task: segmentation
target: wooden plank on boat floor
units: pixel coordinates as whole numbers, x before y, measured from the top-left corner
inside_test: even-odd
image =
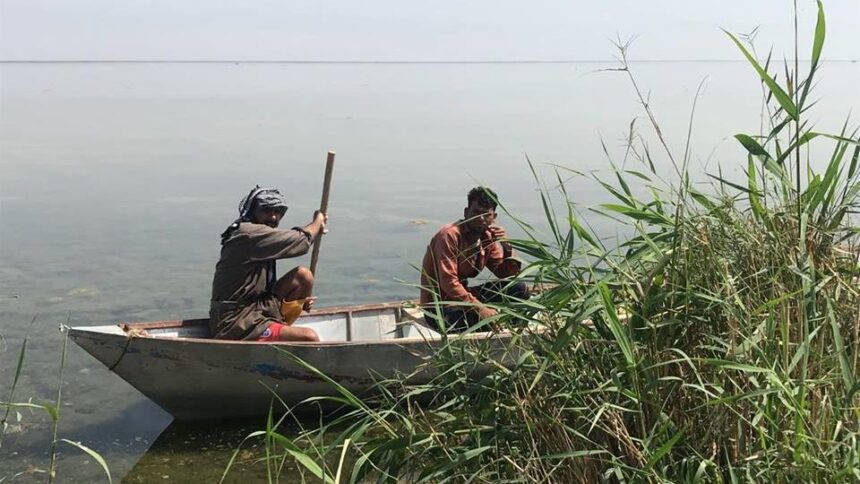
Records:
[[[393,308],[389,308],[376,311],[361,312],[352,316],[352,338],[356,341],[374,341],[395,339],[396,321],[396,316]]]

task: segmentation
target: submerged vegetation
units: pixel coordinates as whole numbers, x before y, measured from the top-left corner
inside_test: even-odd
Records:
[[[62,443],[67,444],[78,449],[97,462],[104,472],[108,482],[113,482],[107,463],[99,453],[79,442],[57,437],[61,412],[63,376],[65,370],[68,339],[68,332],[64,334],[60,354],[56,399],[52,402],[43,401],[34,402],[32,398],[25,402],[15,402],[15,391],[24,366],[30,332],[36,320],[35,315],[24,337],[19,351],[13,378],[6,401],[0,401],[0,412],[4,415],[0,419],[0,447],[2,447],[5,436],[13,422],[20,423],[23,418],[21,410],[42,411],[49,415],[51,422],[50,454],[49,469],[31,468],[15,474],[6,474],[5,469],[0,469],[0,483],[29,474],[47,474],[47,482],[54,483],[58,475],[57,470],[58,444]],[[65,324],[60,326],[61,332],[68,328],[68,318]]]
[[[518,481],[555,482],[640,481],[726,482],[770,480],[831,482],[860,479],[858,381],[860,318],[858,230],[854,216],[860,202],[860,137],[847,125],[837,134],[816,133],[805,119],[825,37],[825,20],[820,2],[809,70],[801,77],[797,62],[778,77],[769,60],[761,65],[738,37],[728,35],[761,78],[764,87],[767,127],[760,133],[734,136],[747,152],[742,182],[718,172],[707,190],[690,181],[688,147],[680,157],[670,151],[657,122],[626,63],[626,46],[620,44],[623,74],[629,75],[660,148],[652,152],[644,138],[631,129],[623,161],[614,162],[608,178],[557,167],[554,186],[540,190],[552,239],[548,242],[527,222],[519,222],[528,236],[511,242],[531,259],[524,276],[552,288],[515,307],[500,307],[502,320],[524,317],[547,328],[538,334],[519,328],[510,350],[519,356],[514,369],[499,368],[476,380],[469,377],[471,368],[486,361],[481,350],[455,338],[427,364],[439,367],[439,376],[429,385],[411,386],[398,381],[379,382],[381,397],[370,406],[342,389],[344,411],[332,421],[291,440],[278,433],[278,421],[270,418],[267,429],[251,436],[265,438],[271,477],[277,478],[279,462],[294,458],[311,476],[328,481]],[[565,190],[572,180],[583,181],[602,186],[615,201],[586,209],[627,227],[627,237],[610,247],[583,221],[582,210]],[[665,181],[652,160],[666,156],[676,172]]]

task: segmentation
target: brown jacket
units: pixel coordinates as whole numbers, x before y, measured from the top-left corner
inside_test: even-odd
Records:
[[[433,293],[437,294],[440,301],[458,301],[475,303],[479,302],[469,289],[467,279],[476,276],[486,267],[499,277],[509,277],[518,273],[521,266],[520,262],[512,257],[512,250],[507,254],[500,243],[491,241],[492,237],[488,231],[477,242],[470,244],[466,241],[460,222],[444,226],[435,234],[427,248],[422,263],[420,303],[425,304],[433,302]]]
[[[295,228],[288,230],[272,228],[266,225],[247,222],[243,222],[223,244],[213,279],[210,307],[210,329],[213,337],[221,339],[256,339],[272,321],[280,319],[279,303],[274,296],[268,293],[267,282],[274,268],[273,260],[301,256],[307,252],[311,245],[310,237],[304,232]]]

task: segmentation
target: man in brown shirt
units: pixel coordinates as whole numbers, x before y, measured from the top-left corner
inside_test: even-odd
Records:
[[[497,196],[491,189],[479,186],[469,191],[463,219],[444,226],[435,234],[427,248],[422,264],[420,302],[427,311],[425,318],[428,323],[444,331],[460,332],[497,313],[485,303],[496,303],[514,299],[528,298],[528,291],[525,283],[500,280],[469,288],[467,279],[477,276],[484,268],[488,268],[499,278],[510,278],[518,274],[522,264],[513,257],[512,247],[505,239],[507,235],[505,230],[495,223],[496,218]],[[434,301],[440,301],[442,321],[438,317],[433,306]]]
[[[222,247],[213,280],[210,308],[210,329],[213,337],[220,339],[270,341],[318,341],[319,337],[313,329],[288,326],[301,310],[309,310],[315,299],[310,297],[313,284],[313,274],[303,266],[295,267],[276,281],[275,260],[300,256],[307,252],[320,233],[324,231],[327,218],[321,211],[315,211],[311,224],[286,230],[276,228],[288,208],[279,190],[261,188],[257,186],[240,202],[239,217],[222,234]],[[285,309],[293,305],[297,310],[292,316],[282,313],[282,304]]]

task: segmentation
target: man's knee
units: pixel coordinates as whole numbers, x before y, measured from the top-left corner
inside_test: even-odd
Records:
[[[477,296],[481,302],[488,303],[511,302],[511,300],[519,300],[528,299],[530,294],[527,284],[521,281],[513,282],[507,279],[503,279],[486,283],[478,287]]]
[[[305,327],[285,327],[280,334],[280,339],[283,341],[296,341],[317,342],[321,341],[318,335],[313,329]]]
[[[509,286],[507,293],[511,297],[519,299],[525,299],[529,298],[530,294],[529,288],[525,282],[519,281]]]
[[[311,342],[319,342],[320,339],[316,331],[310,328],[295,328],[301,331],[301,340]]]
[[[308,268],[303,266],[296,267],[295,281],[301,286],[307,288],[312,288],[314,281],[314,275]]]

